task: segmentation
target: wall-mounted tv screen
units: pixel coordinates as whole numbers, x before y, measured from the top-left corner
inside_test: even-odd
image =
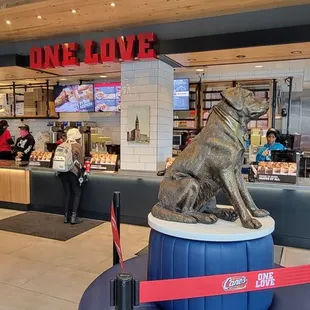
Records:
[[[66,113],[73,112],[94,112],[94,89],[92,84],[84,84],[82,85],[69,85],[65,86],[59,85],[54,88],[55,105],[55,109],[58,114],[62,112]]]
[[[101,112],[120,111],[121,97],[121,83],[119,82],[116,82],[112,83],[104,83],[96,84],[94,85],[95,101],[95,111],[97,112]]]
[[[189,79],[177,79],[175,80],[174,81],[174,98],[173,102],[174,110],[189,110]]]

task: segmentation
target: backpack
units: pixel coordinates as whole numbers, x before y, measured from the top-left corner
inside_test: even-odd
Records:
[[[71,141],[67,140],[68,141],[64,142],[57,147],[55,153],[53,160],[53,169],[57,172],[67,172],[71,171],[74,165]]]

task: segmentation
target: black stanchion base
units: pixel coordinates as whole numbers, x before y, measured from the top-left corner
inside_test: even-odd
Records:
[[[79,306],[79,310],[110,310],[110,279],[115,279],[117,275],[121,272],[120,266],[118,265],[111,268],[98,277],[86,290],[82,298]],[[268,310],[309,310],[310,300],[310,284],[276,289],[275,292],[272,307]],[[142,256],[139,256],[125,262],[125,267],[126,271],[132,274],[137,280],[144,281],[147,277],[147,262],[148,258],[146,254]],[[134,309],[143,310],[155,310],[159,309],[153,304],[144,304]]]

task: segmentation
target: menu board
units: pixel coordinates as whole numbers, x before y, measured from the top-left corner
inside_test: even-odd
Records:
[[[106,83],[96,84],[94,85],[95,101],[95,111],[97,112],[101,112],[120,111],[121,97],[121,84],[120,82],[117,82],[113,83]]]
[[[297,163],[279,162],[259,162],[258,167],[258,181],[269,182],[290,183],[295,184],[297,180],[297,176],[298,174],[297,170],[298,166]]]
[[[57,113],[66,112],[64,113],[77,112],[94,112],[94,90],[92,84],[85,84],[81,85],[56,86],[55,86],[54,90],[55,102],[55,109]]]
[[[90,161],[91,169],[95,170],[99,170],[113,172],[117,170],[118,157],[119,156],[115,154],[99,153],[91,153],[91,159]]]
[[[174,81],[174,100],[173,102],[174,110],[189,110],[189,79],[177,79],[175,80]]]
[[[29,161],[29,165],[31,166],[44,167],[48,167],[48,169],[51,165],[52,156],[52,152],[41,152],[35,151],[31,153]]]

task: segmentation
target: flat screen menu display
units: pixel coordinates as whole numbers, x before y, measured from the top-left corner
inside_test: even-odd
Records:
[[[57,113],[66,112],[64,113],[73,112],[94,112],[94,90],[92,84],[87,84],[83,85],[77,85],[59,86],[55,86],[54,90],[55,102],[55,109]]]
[[[95,111],[97,112],[101,112],[120,111],[121,97],[121,84],[120,82],[117,82],[113,83],[106,83],[96,84],[94,85],[95,101]]]
[[[174,81],[174,110],[189,110],[189,79],[177,79],[175,80]]]

